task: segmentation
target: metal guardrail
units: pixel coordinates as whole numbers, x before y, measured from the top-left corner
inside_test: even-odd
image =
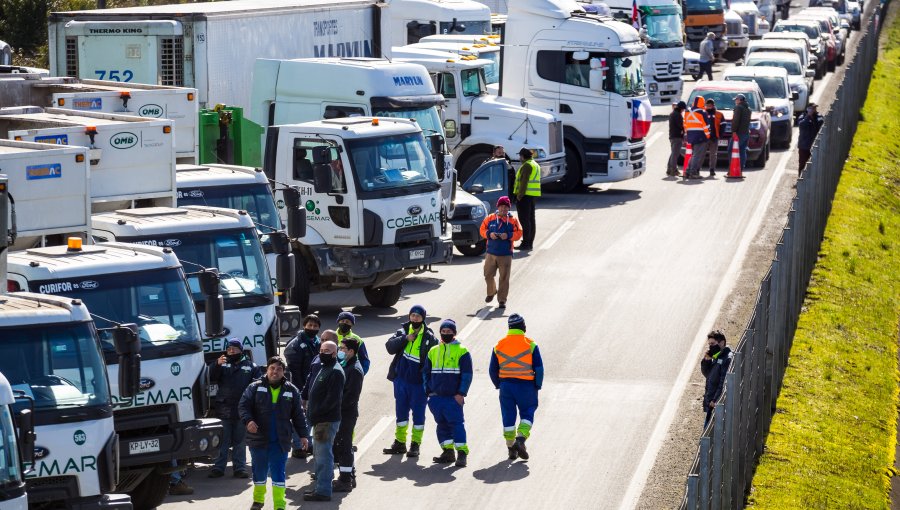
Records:
[[[830,212],[834,193],[851,146],[878,52],[880,7],[876,6],[874,12],[857,36],[861,38],[851,59],[811,151],[811,158],[798,182],[784,229],[776,248],[775,257],[759,288],[755,309],[739,341],[726,378],[723,395],[716,404],[712,418],[700,437],[698,452],[687,478],[687,489],[680,508],[687,510],[742,509],[770,427],[801,308]]]

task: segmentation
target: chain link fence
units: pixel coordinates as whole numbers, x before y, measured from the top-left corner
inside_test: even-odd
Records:
[[[759,288],[755,309],[738,343],[726,378],[723,395],[716,404],[712,418],[700,437],[698,452],[687,479],[687,489],[680,508],[687,510],[743,509],[756,466],[763,449],[780,389],[800,311],[818,252],[844,162],[848,156],[877,56],[882,7],[877,6],[863,29],[855,34],[860,40],[851,59],[811,151],[811,158],[798,182],[784,229],[776,248],[774,259]]]

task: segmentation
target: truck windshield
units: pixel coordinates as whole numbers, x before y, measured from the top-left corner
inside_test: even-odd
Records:
[[[714,12],[720,12],[724,10],[724,4],[723,0],[685,0],[685,8],[687,12],[691,13]]]
[[[0,345],[0,371],[8,378],[13,390],[20,390],[33,399],[36,410],[101,406],[110,406],[109,383],[93,323],[50,324],[7,328],[2,329],[3,341]]]
[[[246,210],[256,224],[271,227],[277,230],[281,228],[278,211],[270,187],[263,183],[252,183],[254,184],[231,185],[183,188],[178,188],[178,206],[202,205],[241,210]]]
[[[646,28],[649,48],[658,48],[679,47],[683,46],[683,39],[682,20],[680,15],[676,13],[661,13],[659,14],[651,13],[642,18]]]
[[[463,96],[468,97],[475,97],[483,95],[487,93],[483,71],[482,69],[461,70],[461,87]]]
[[[13,485],[17,485],[22,482],[21,472],[19,466],[19,457],[16,445],[16,435],[13,423],[12,416],[9,406],[4,405],[0,407],[0,489]]]
[[[490,85],[499,83],[500,77],[500,51],[486,51],[479,54],[479,59],[491,60],[491,64],[486,65],[484,68],[484,79],[487,85]]]
[[[104,352],[109,360],[116,360],[112,334],[108,329],[119,323],[135,323],[139,328],[142,359],[149,359],[168,356],[174,352],[193,352],[203,347],[191,298],[185,285],[184,273],[181,268],[168,268],[124,273],[119,273],[63,280],[30,282],[31,291],[38,292],[47,289],[53,289],[55,294],[82,300],[94,316]],[[73,289],[59,293],[58,289]]]
[[[421,132],[378,138],[348,140],[349,155],[361,192],[367,192],[389,190],[399,190],[410,186],[425,184],[435,190],[439,186],[433,161]]]
[[[410,119],[414,119],[426,135],[433,134],[439,134],[443,135],[443,128],[436,105],[425,108],[389,109],[378,110],[374,112],[374,116],[379,117],[388,117]]]
[[[444,21],[439,23],[439,34],[451,34],[455,35],[462,34],[470,34],[481,35],[491,33],[491,24],[489,20],[485,21],[454,21],[456,20],[448,22]]]
[[[640,55],[635,55],[631,56],[619,57],[612,58],[612,72],[606,86],[611,86],[611,91],[627,97],[641,95],[645,93],[645,86],[642,71],[642,59]]]

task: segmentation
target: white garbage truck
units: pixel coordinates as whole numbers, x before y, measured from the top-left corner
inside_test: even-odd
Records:
[[[4,488],[0,496],[0,510],[28,510],[28,499],[24,475],[26,464],[34,461],[34,440],[33,409],[25,409],[21,411],[16,410],[17,399],[6,377],[0,372],[0,436],[4,439],[0,445],[0,458],[3,468],[0,472],[0,482]],[[13,314],[8,313],[9,309],[18,307],[18,300],[0,296],[0,331],[14,319]]]
[[[524,99],[530,108],[546,110],[562,120],[566,160],[566,173],[560,187],[566,191],[594,183],[613,182],[639,177],[646,171],[646,138],[652,119],[652,111],[646,90],[643,61],[647,50],[633,26],[603,16],[588,14],[573,0],[518,0],[510,3],[504,38],[499,95],[515,100]]]
[[[193,163],[197,161],[198,143],[198,106],[197,89],[110,81],[84,80],[68,77],[44,77],[32,74],[3,77],[1,96],[5,105],[28,105],[46,108],[54,108],[171,120],[177,161],[181,163]]]
[[[51,13],[49,20],[49,46],[51,75],[163,85],[193,87],[197,89],[201,108],[212,108],[217,102],[247,108],[250,101],[249,75],[257,58],[279,58],[385,56],[391,47],[417,41],[422,36],[439,33],[486,33],[490,28],[490,13],[488,8],[472,0],[276,0],[260,2],[252,0],[228,1]],[[237,42],[235,34],[254,34]]]
[[[421,267],[451,261],[453,246],[441,213],[441,193],[434,162],[420,124],[413,119],[358,116],[328,119],[298,124],[275,125],[268,127],[264,167],[268,179],[289,185],[289,189],[276,191],[276,200],[286,203],[281,212],[289,230],[305,217],[305,235],[290,235],[296,260],[296,284],[292,293],[294,304],[307,311],[310,292],[333,289],[362,288],[367,302],[376,307],[392,307],[401,297],[403,280]]]
[[[37,461],[28,481],[34,480],[33,501],[66,504],[71,508],[132,508],[131,498],[105,494],[114,491],[132,494],[135,508],[152,508],[162,501],[171,471],[195,459],[215,455],[223,433],[218,420],[203,419],[207,405],[207,373],[202,353],[203,345],[185,275],[172,250],[105,243],[90,245],[83,243],[91,221],[86,148],[0,141],[4,169],[11,172],[9,188],[15,200],[12,210],[14,240],[19,249],[9,256],[8,289],[30,291],[50,299],[50,294],[90,306],[101,338],[88,344],[93,351],[78,343],[65,348],[65,337],[47,336],[41,344],[18,348],[31,364],[53,361],[51,368],[35,366],[28,373],[52,374],[34,394],[66,395],[73,380],[87,396],[45,403],[58,406],[64,419],[37,420],[39,433],[43,424],[54,425],[40,436]],[[133,343],[125,359],[117,337],[123,328],[133,331]],[[208,318],[207,331],[221,331],[221,307]],[[86,387],[85,374],[92,374],[90,383],[107,385],[102,391]],[[94,398],[102,399],[111,399],[106,408],[92,409]],[[82,455],[65,457],[73,449],[72,436]],[[100,365],[88,367],[72,364],[79,360]],[[143,358],[140,370],[133,360],[138,353]],[[62,235],[68,236],[66,244],[55,244]],[[15,360],[10,353],[0,361]],[[197,278],[215,278],[213,272]],[[105,379],[108,373],[112,388]]]

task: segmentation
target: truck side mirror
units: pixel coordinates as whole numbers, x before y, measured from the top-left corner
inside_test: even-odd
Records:
[[[599,58],[592,58],[590,61],[590,69],[588,74],[589,82],[589,89],[594,91],[601,92],[603,91],[603,72],[602,63]]]
[[[201,293],[205,296],[214,295],[219,293],[220,278],[217,270],[213,269],[203,269],[198,274],[198,281]]]
[[[301,197],[299,189],[294,187],[290,187],[283,190],[283,196],[287,218],[287,222],[288,236],[292,239],[304,238],[306,234],[306,212],[301,206]]]
[[[33,466],[35,459],[35,447],[36,437],[34,429],[34,420],[33,409],[22,409],[17,414],[15,418],[18,431],[18,451],[21,463]]]
[[[321,145],[313,148],[313,164],[322,164],[326,165],[330,164],[333,160],[331,154],[331,147],[325,145]]]
[[[314,165],[314,189],[316,193],[325,194],[333,192],[332,174],[332,170],[329,164],[322,164],[318,163]]]
[[[212,337],[221,336],[224,328],[224,300],[219,291],[220,277],[217,269],[204,269],[198,275],[198,280],[201,292],[205,300],[205,319],[206,337]]]
[[[443,180],[445,176],[445,157],[443,149],[444,143],[444,137],[439,134],[431,134],[429,138],[431,152],[434,160],[439,182]]]
[[[268,234],[268,238],[271,245],[272,249],[275,254],[286,254],[291,252],[290,243],[287,234],[282,231],[279,231]]]
[[[586,60],[590,57],[589,52],[585,51],[575,51],[577,52],[573,52],[572,58],[576,61],[582,61]]]
[[[122,324],[116,326],[112,332],[115,349],[118,356],[118,364],[119,370],[118,377],[119,395],[125,398],[129,398],[138,394],[140,390],[140,381],[141,345],[137,330],[137,324]]]
[[[302,317],[299,307],[292,305],[280,305],[276,307],[276,316],[278,320],[279,328],[279,336],[283,337],[285,336],[292,337],[302,328]]]
[[[451,138],[455,138],[457,134],[457,128],[456,121],[451,119],[444,120],[444,130],[447,137]]]
[[[293,288],[295,284],[296,273],[295,272],[295,257],[293,253],[281,253],[276,256],[276,276],[276,286],[278,290],[287,290]]]

